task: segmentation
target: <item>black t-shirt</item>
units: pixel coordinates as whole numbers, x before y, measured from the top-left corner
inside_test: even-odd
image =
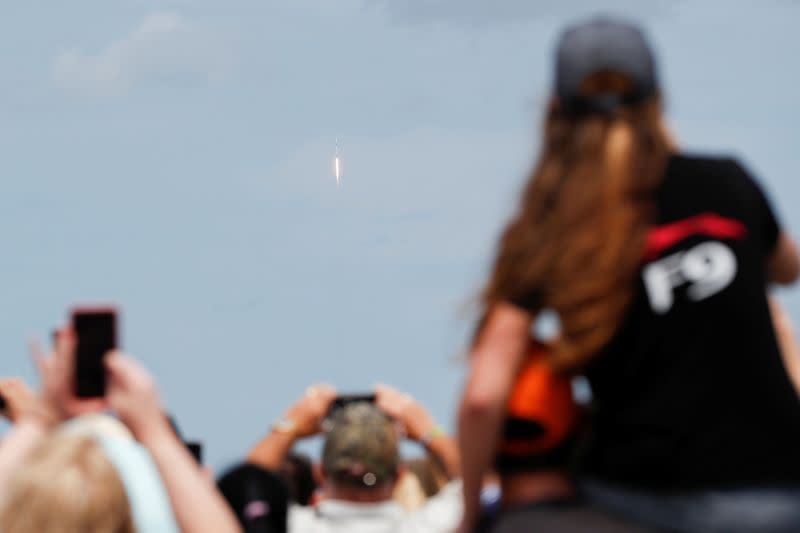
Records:
[[[656,195],[658,222],[649,234],[635,298],[624,325],[603,355],[598,356],[587,370],[596,403],[592,444],[586,465],[588,474],[612,482],[661,489],[800,484],[800,403],[783,366],[767,304],[766,287],[766,264],[779,236],[779,225],[760,187],[735,160],[672,156]]]
[[[586,461],[587,474],[607,481],[656,489],[782,485],[800,486],[800,401],[784,369],[766,299],[766,264],[781,232],[775,216],[760,187],[736,161],[675,155],[670,158],[665,175],[656,193],[658,220],[648,235],[632,306],[616,337],[585,371],[594,394],[593,438]]]

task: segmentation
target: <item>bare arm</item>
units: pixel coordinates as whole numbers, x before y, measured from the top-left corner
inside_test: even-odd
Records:
[[[321,424],[336,396],[336,392],[334,388],[328,385],[316,385],[308,388],[303,397],[287,410],[282,419],[264,438],[255,445],[248,456],[248,462],[272,471],[278,471],[281,467],[285,458],[291,450],[296,440],[318,434],[321,430]]]
[[[268,470],[275,472],[279,471],[285,459],[290,452],[296,440],[295,435],[291,432],[280,432],[273,429],[262,439],[255,445],[248,455],[247,462],[261,467]]]
[[[231,509],[208,477],[204,475],[185,446],[179,441],[164,415],[153,380],[146,370],[133,360],[119,353],[111,353],[105,359],[109,375],[107,397],[109,404],[132,431],[136,437],[149,451],[157,467],[169,495],[172,507],[181,529],[185,533],[232,533],[242,531]]]
[[[393,388],[385,385],[379,385],[375,387],[376,403],[381,410],[403,424],[408,438],[424,445],[435,461],[437,461],[449,479],[453,479],[459,477],[461,473],[460,456],[456,440],[446,434],[436,422],[430,413],[424,406],[409,395],[401,393]]]
[[[786,232],[781,232],[776,243],[775,248],[768,260],[767,269],[768,281],[779,284],[787,285],[795,282],[800,275],[800,253],[793,239]]]
[[[149,451],[157,467],[169,495],[173,510],[183,532],[189,533],[214,532],[241,532],[240,525],[227,504],[210,479],[198,467],[195,460],[184,445],[175,436],[166,422],[163,427],[142,437],[142,443]]]
[[[480,494],[484,475],[490,469],[505,413],[505,406],[517,373],[523,362],[530,336],[530,328],[533,317],[520,309],[506,304],[500,304],[490,311],[485,327],[471,353],[471,366],[460,405],[458,418],[459,428],[459,443],[463,469],[465,508],[464,525],[467,529],[475,525],[479,517]]]
[[[440,435],[431,439],[428,443],[426,447],[431,456],[442,466],[448,479],[451,480],[459,477],[461,473],[461,464],[458,443],[453,437],[446,435]]]

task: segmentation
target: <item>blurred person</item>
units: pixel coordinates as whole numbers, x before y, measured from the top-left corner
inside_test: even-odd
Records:
[[[314,467],[312,461],[307,455],[298,453],[290,453],[286,458],[282,465],[280,472],[282,477],[288,485],[290,499],[300,505],[306,506],[311,504],[317,487],[316,481],[314,475]]]
[[[288,503],[290,499],[290,492],[283,476],[255,465],[244,463],[236,466],[227,471],[218,481],[218,486],[221,492],[233,510],[243,528],[244,533],[286,533],[287,526]]]
[[[582,498],[574,479],[576,464],[585,433],[582,423],[584,417],[574,398],[571,378],[567,375],[555,373],[547,361],[549,346],[532,339],[524,366],[516,379],[506,407],[506,414],[494,460],[494,469],[500,480],[500,509],[484,518],[481,532],[510,533],[521,531],[548,531],[608,533],[645,531],[629,521],[620,520]]]
[[[408,511],[414,511],[422,507],[426,502],[428,498],[417,476],[412,472],[406,469],[402,469],[394,488],[392,496],[393,500],[400,504],[402,508]]]
[[[322,463],[321,500],[312,508],[292,505],[289,511],[288,528],[290,532],[322,532],[345,531],[349,533],[414,532],[450,532],[457,526],[461,516],[461,496],[460,481],[456,480],[460,470],[456,444],[439,427],[424,407],[409,396],[386,386],[377,386],[375,404],[363,402],[349,404],[334,414],[330,430],[325,436]],[[271,432],[254,447],[248,458],[248,462],[272,471],[278,471],[297,440],[314,436],[322,432],[322,425],[337,395],[332,387],[322,385],[309,388],[304,396],[288,409],[284,417],[274,424]],[[416,512],[407,512],[391,498],[400,475],[399,443],[401,438],[398,423],[407,437],[422,444],[443,464],[451,482],[440,493]]]
[[[477,521],[481,478],[490,466],[498,439],[504,408],[525,357],[531,324],[544,310],[557,313],[562,333],[548,360],[558,372],[586,374],[595,400],[592,443],[585,463],[588,495],[669,528],[687,529],[800,528],[800,456],[800,405],[782,363],[765,296],[765,282],[788,284],[798,279],[800,261],[795,244],[783,230],[759,185],[736,159],[678,153],[664,126],[655,59],[641,31],[625,22],[599,18],[567,28],[558,42],[553,97],[546,114],[541,154],[515,214],[503,233],[493,269],[481,299],[488,321],[471,350],[470,368],[459,411],[459,438],[464,468],[465,519],[461,529],[468,530]],[[674,507],[661,497],[667,493],[685,497]]]
[[[105,397],[86,400],[74,396],[75,340],[72,332],[64,328],[58,333],[54,352],[46,355],[36,344],[32,347],[42,383],[42,393],[19,412],[28,413],[15,423],[0,449],[0,487],[8,487],[20,465],[59,424],[78,415],[112,409],[146,450],[119,439],[98,438],[107,458],[114,463],[128,491],[135,517],[140,517],[145,527],[135,526],[140,531],[172,531],[162,523],[156,527],[147,527],[160,506],[171,507],[181,531],[188,533],[214,532],[221,533],[241,531],[235,517],[211,481],[204,475],[184,445],[179,441],[163,412],[153,378],[138,362],[118,352],[108,353],[104,359],[107,370],[107,389]],[[148,464],[153,464],[160,478],[156,484],[140,475]],[[161,500],[151,498],[162,481],[167,493]],[[141,486],[150,487],[146,490],[138,490]]]
[[[102,415],[84,415],[70,420],[48,435],[20,464],[6,486],[8,498],[4,503],[2,516],[17,527],[24,529],[31,523],[39,524],[35,531],[112,531],[130,521],[132,530],[143,532],[155,531],[166,533],[179,531],[163,482],[150,456],[118,420]],[[122,485],[126,512],[131,520],[122,520],[118,506],[105,498],[114,494],[114,480]],[[70,520],[60,521],[57,514],[41,517],[42,508],[67,509]],[[106,474],[105,464],[109,465],[115,474]],[[110,513],[104,521],[98,517],[101,513]]]
[[[447,478],[436,460],[427,455],[426,456],[405,460],[402,464],[403,468],[415,474],[420,483],[427,498],[434,496],[447,484]]]
[[[0,510],[0,531],[7,533],[51,532],[114,533],[135,533],[135,529],[124,486],[114,466],[104,453],[100,444],[88,437],[63,433],[58,433],[48,438],[29,455],[15,472],[5,488],[2,506]]]
[[[160,473],[168,492],[170,500],[181,530],[188,533],[211,532],[221,533],[242,531],[238,523],[211,479],[198,464],[185,445],[177,437],[164,413],[153,378],[136,360],[118,352],[113,352],[105,358],[109,381],[107,396],[109,406],[131,430],[138,441],[148,450]]]

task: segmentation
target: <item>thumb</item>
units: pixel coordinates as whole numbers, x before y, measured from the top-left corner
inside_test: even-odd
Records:
[[[105,367],[109,377],[112,382],[123,387],[127,386],[132,378],[131,365],[130,361],[120,351],[111,351],[103,359]]]

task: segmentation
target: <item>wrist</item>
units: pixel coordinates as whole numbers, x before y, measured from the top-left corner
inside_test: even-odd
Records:
[[[445,429],[441,426],[434,423],[428,427],[428,429],[421,433],[416,440],[421,444],[427,448],[429,448],[433,442],[440,438],[447,437],[447,433]]]
[[[136,439],[143,445],[149,449],[155,448],[165,441],[178,438],[166,418],[158,417],[157,420],[150,423],[145,423],[140,426],[129,426]]]
[[[298,432],[298,424],[291,418],[287,416],[283,416],[274,422],[271,427],[271,431],[274,433],[294,437],[296,437]]]

